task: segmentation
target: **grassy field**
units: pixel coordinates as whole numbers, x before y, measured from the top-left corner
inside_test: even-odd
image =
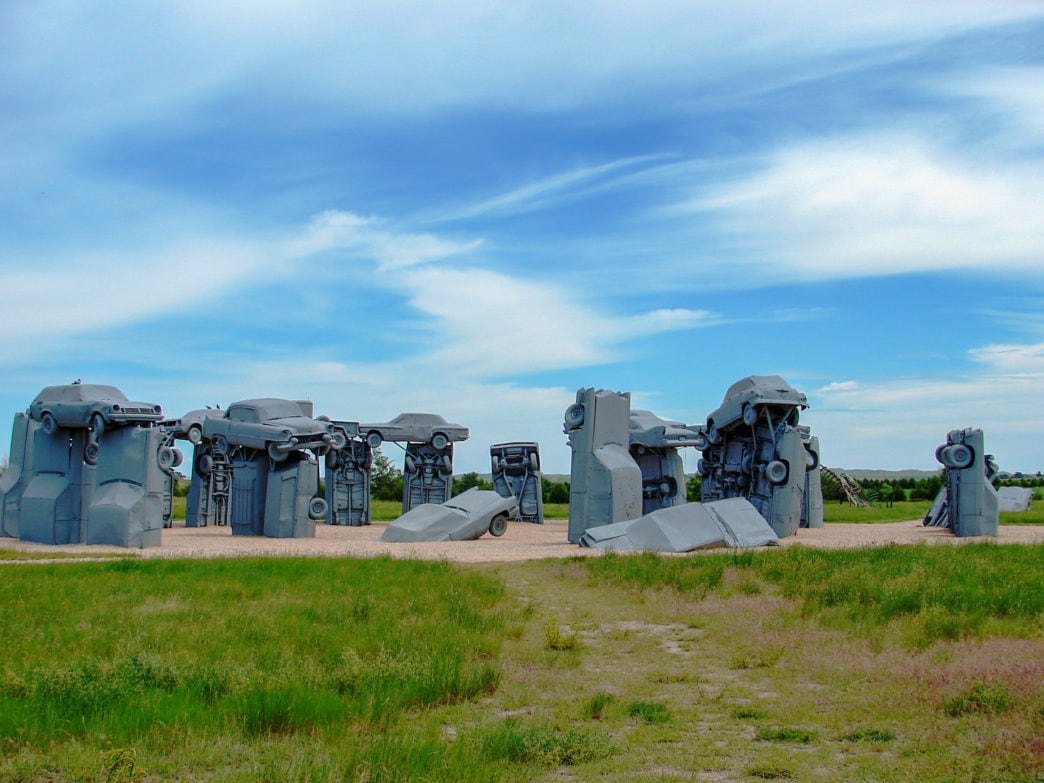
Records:
[[[1044,772],[1044,548],[976,545],[953,548],[919,546],[836,552],[802,549],[688,557],[622,556],[468,566],[375,559],[160,561],[8,566],[0,609],[4,656],[0,668],[0,781],[51,780],[339,781],[574,780],[1036,781]]]

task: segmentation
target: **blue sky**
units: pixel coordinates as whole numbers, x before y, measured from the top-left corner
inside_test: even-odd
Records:
[[[546,472],[569,472],[561,415],[581,386],[630,391],[633,406],[688,423],[701,423],[733,381],[750,374],[781,374],[811,401],[804,419],[820,437],[825,464],[846,468],[933,469],[935,448],[951,428],[981,427],[1003,470],[1044,469],[1044,6],[1038,2],[713,3],[329,2],[248,5],[213,0],[178,3],[35,2],[0,5],[0,318],[0,455],[8,450],[11,418],[44,386],[74,380],[118,385],[133,399],[161,402],[168,414],[259,395],[309,399],[331,417],[375,422],[405,411],[435,412],[471,428],[472,438],[457,447],[457,471],[488,471],[491,442],[539,440]]]

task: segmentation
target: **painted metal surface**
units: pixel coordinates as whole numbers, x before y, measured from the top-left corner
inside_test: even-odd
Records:
[[[656,510],[637,519],[591,528],[584,533],[579,542],[581,546],[613,550],[648,551],[678,553],[713,547],[749,548],[777,544],[779,538],[755,507],[743,498],[731,498],[708,503],[694,503]]]
[[[702,498],[704,502],[737,497],[749,499],[780,538],[795,534],[801,523],[807,471],[818,465],[818,461],[806,445],[810,438],[797,427],[801,408],[807,407],[806,396],[792,388],[779,375],[749,376],[729,386],[721,406],[708,416],[706,430],[707,441],[699,467],[702,478]]]
[[[535,442],[513,442],[492,445],[490,449],[492,482],[494,490],[504,497],[514,497],[518,503],[518,514],[520,521],[544,524],[542,475],[540,467],[539,445]]]
[[[487,532],[495,536],[503,535],[507,528],[508,520],[517,514],[517,503],[514,497],[504,497],[495,491],[472,488],[442,504],[420,504],[389,524],[379,539],[388,542],[407,542],[465,540],[477,539]]]
[[[577,390],[576,402],[565,411],[564,431],[572,451],[571,463],[568,541],[578,543],[582,535],[591,528],[637,518],[642,513],[642,471],[628,452],[629,438],[630,394],[590,388]]]
[[[983,431],[974,428],[949,431],[945,443],[936,448],[936,458],[945,468],[944,486],[923,521],[927,525],[947,527],[958,537],[984,536],[997,536],[999,521],[999,505],[998,494],[992,483],[997,471],[992,455],[985,454]]]

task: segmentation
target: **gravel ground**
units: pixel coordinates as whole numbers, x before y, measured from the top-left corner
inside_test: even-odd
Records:
[[[414,543],[385,543],[378,539],[387,523],[358,527],[317,525],[315,539],[273,539],[261,537],[232,536],[229,527],[186,528],[179,524],[162,532],[162,546],[130,551],[119,547],[75,545],[53,546],[0,538],[0,549],[31,552],[58,552],[79,554],[86,558],[106,552],[132,553],[148,558],[263,556],[339,556],[411,558],[468,562],[506,562],[545,558],[598,555],[602,551],[583,548],[567,543],[567,520],[549,520],[543,525],[514,522],[500,539],[487,535],[473,541]],[[921,543],[951,545],[980,541],[995,541],[1002,544],[1044,544],[1044,525],[1001,526],[997,537],[957,538],[946,529],[921,526],[920,519],[891,523],[832,523],[818,529],[805,529],[781,542],[782,546],[803,545],[828,549]]]

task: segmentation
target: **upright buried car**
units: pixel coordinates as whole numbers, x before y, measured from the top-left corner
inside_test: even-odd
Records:
[[[799,410],[808,407],[807,396],[791,387],[781,376],[748,376],[729,386],[721,405],[707,417],[706,436],[711,445],[718,443],[724,431],[740,421],[749,427],[754,426],[767,416],[766,425],[774,429],[781,419],[785,419],[787,424],[796,427],[799,417]]]
[[[470,434],[468,428],[458,424],[449,423],[441,415],[425,413],[402,413],[386,423],[359,424],[359,429],[371,447],[376,449],[384,441],[419,443],[430,443],[435,449],[442,450],[451,442],[466,440]]]
[[[31,403],[28,411],[30,418],[40,421],[45,431],[52,435],[60,426],[71,429],[91,429],[100,433],[106,426],[149,425],[162,419],[162,407],[154,403],[130,401],[116,386],[75,383],[73,384],[45,387]]]
[[[221,416],[208,416],[203,419],[202,436],[212,440],[218,454],[227,454],[231,447],[239,446],[256,449],[265,449],[273,462],[283,462],[290,452],[311,449],[323,454],[332,446],[336,447],[339,434],[331,423],[307,417],[298,402],[276,398],[260,398],[233,402]]]
[[[517,515],[517,500],[513,497],[503,497],[494,491],[472,488],[442,504],[425,503],[415,507],[388,525],[380,540],[390,542],[409,542],[463,540],[477,539],[488,531],[494,536],[501,536],[506,531],[508,519]]]

